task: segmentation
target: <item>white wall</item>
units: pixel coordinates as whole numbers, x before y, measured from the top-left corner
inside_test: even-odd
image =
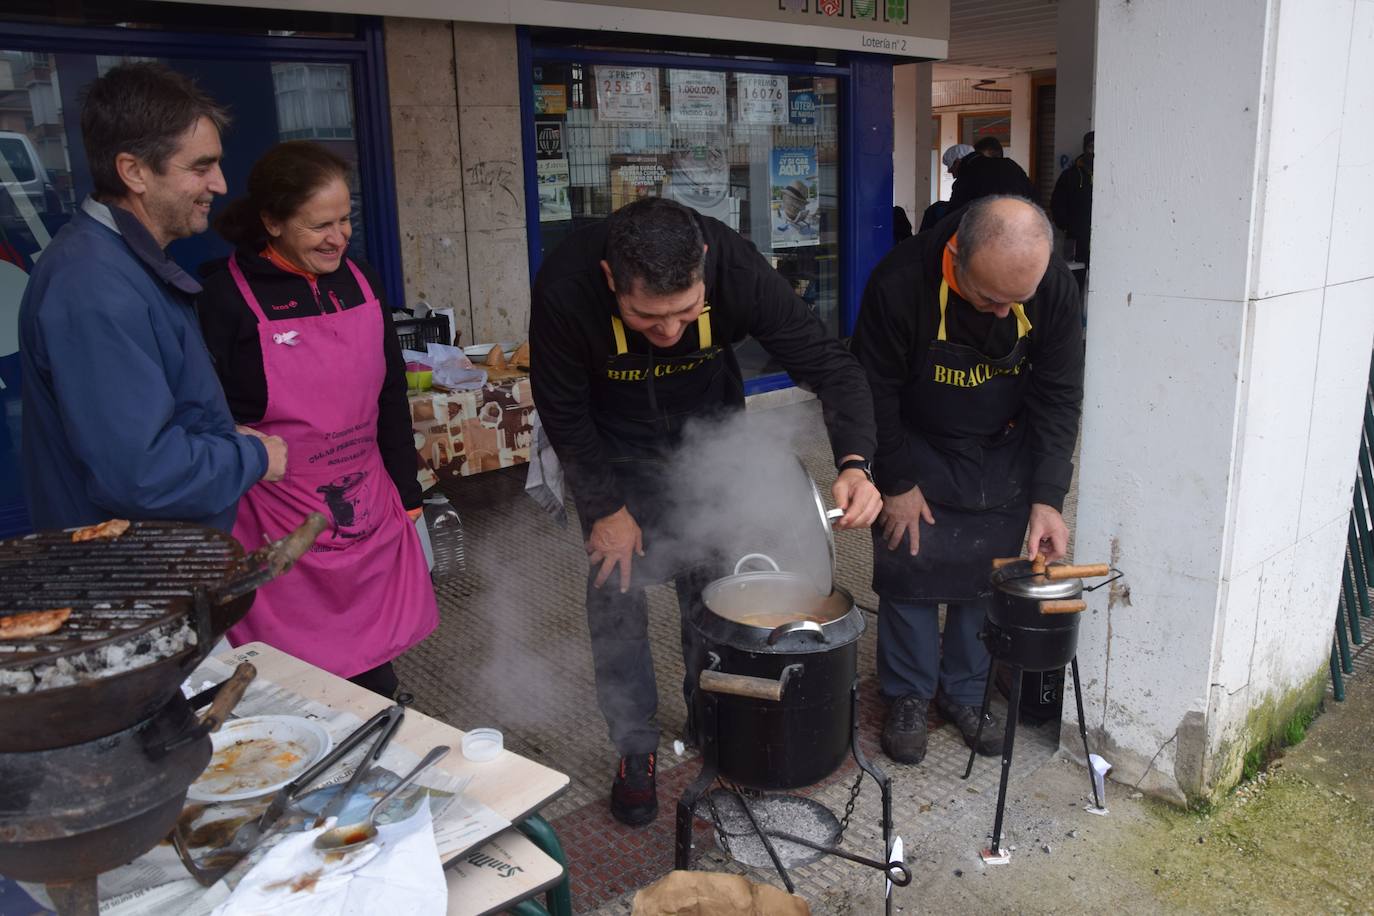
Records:
[[[1093,596],[1078,646],[1090,727],[1122,779],[1168,796],[1207,795],[1235,779],[1242,753],[1258,738],[1251,712],[1280,709],[1320,683],[1329,650],[1374,320],[1374,243],[1368,218],[1374,188],[1368,155],[1374,86],[1367,61],[1374,55],[1374,0],[1325,0],[1316,8],[1229,0],[1205,5],[1104,5],[1100,10],[1096,80],[1097,162],[1094,208],[1093,319],[1089,339],[1076,552],[1083,561],[1109,558],[1128,573],[1122,587]],[[1184,157],[1158,138],[1178,136],[1179,124],[1206,124],[1209,135],[1235,138],[1227,157]],[[1336,226],[1355,238],[1335,240]]]
[[[1055,130],[1056,172],[1063,171],[1082,150],[1082,136],[1093,128],[1093,93],[1097,38],[1097,0],[1059,0],[1057,18],[1056,93]]]

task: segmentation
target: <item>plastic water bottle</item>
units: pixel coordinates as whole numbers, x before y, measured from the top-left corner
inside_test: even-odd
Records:
[[[424,514],[433,556],[432,579],[437,582],[453,579],[462,574],[465,568],[464,533],[461,518],[446,496],[435,492],[424,499]]]

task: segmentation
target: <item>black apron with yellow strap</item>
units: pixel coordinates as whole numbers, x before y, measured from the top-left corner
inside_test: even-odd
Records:
[[[906,477],[916,480],[930,506],[936,524],[919,523],[919,555],[911,558],[906,538],[894,551],[888,551],[880,525],[874,525],[874,590],[888,599],[912,601],[970,601],[988,593],[989,560],[1017,554],[1023,544],[1029,512],[1028,492],[1031,464],[1019,418],[1029,381],[1028,340],[1031,325],[1020,302],[1011,307],[1017,326],[1017,339],[1009,354],[992,359],[972,347],[948,342],[945,321],[950,287],[942,279],[939,292],[940,325],[923,364],[902,391],[903,419],[907,431]]]
[[[713,342],[709,304],[695,322],[698,348],[672,357],[652,351],[631,352],[625,327],[618,315],[610,318],[615,351],[608,357],[603,376],[593,387],[593,416],[612,461],[662,459],[677,443],[687,418],[713,415],[732,403],[733,390],[724,349]]]
[[[685,422],[692,417],[707,417],[744,404],[742,389],[728,370],[730,352],[714,342],[708,304],[688,334],[697,334],[697,349],[677,355],[631,351],[626,330],[618,315],[610,319],[614,348],[605,365],[604,375],[593,387],[593,417],[627,501],[628,508],[644,532],[646,556],[632,565],[635,582],[657,582],[706,559],[682,555],[683,544],[664,550],[672,535],[663,529],[675,495],[666,474],[668,457],[679,442]]]

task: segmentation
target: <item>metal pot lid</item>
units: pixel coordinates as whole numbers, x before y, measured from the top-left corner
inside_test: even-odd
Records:
[[[990,578],[993,587],[1005,593],[1019,597],[1036,600],[1078,598],[1084,589],[1082,580],[1076,578],[1053,580],[1032,573],[1032,561],[1024,559],[993,571]]]
[[[829,595],[834,587],[834,568],[837,560],[831,519],[819,489],[800,458],[796,457],[795,464],[787,463],[782,472],[796,479],[795,485],[789,482],[788,491],[795,489],[802,501],[795,518],[781,520],[789,524],[788,537],[796,546],[802,571],[811,581],[819,595]]]

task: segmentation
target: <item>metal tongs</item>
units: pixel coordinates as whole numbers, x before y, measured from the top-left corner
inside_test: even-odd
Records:
[[[380,729],[381,734],[370,752],[361,759],[356,772],[338,796],[345,800],[363,772],[379,756],[399,726],[405,708],[396,704],[379,712],[335,746],[327,755],[290,783],[279,790],[268,807],[258,819],[239,827],[231,842],[208,857],[214,863],[207,867],[196,863],[184,834],[187,819],[178,822],[170,837],[181,861],[195,880],[203,886],[210,887],[221,879],[258,846],[301,794],[366,740],[368,736]]]

